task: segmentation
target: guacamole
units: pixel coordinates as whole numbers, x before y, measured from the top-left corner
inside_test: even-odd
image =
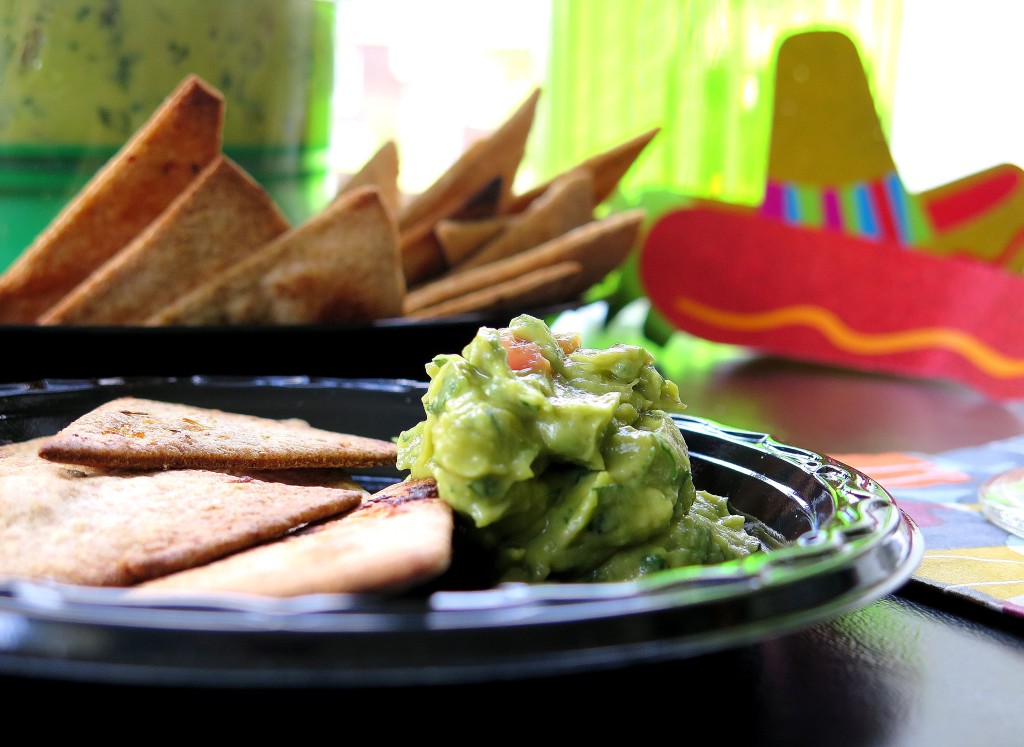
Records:
[[[745,556],[760,549],[760,543],[744,531],[744,518],[730,512],[726,499],[694,488],[687,444],[670,414],[684,409],[677,386],[657,372],[651,354],[639,346],[616,345],[606,349],[582,349],[578,337],[555,335],[541,319],[520,314],[504,329],[482,327],[461,354],[439,355],[425,367],[431,380],[423,401],[426,418],[398,436],[398,466],[414,478],[434,477],[440,494],[483,548],[493,554],[497,581],[627,581],[655,571],[687,565],[714,563]]]

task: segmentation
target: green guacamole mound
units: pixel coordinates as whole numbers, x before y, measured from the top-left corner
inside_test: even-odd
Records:
[[[622,581],[672,567],[713,563],[746,556],[761,547],[744,529],[744,518],[730,512],[724,498],[694,489],[687,446],[670,414],[684,409],[676,385],[657,372],[652,355],[639,346],[616,345],[606,349],[585,349],[569,338],[556,337],[542,319],[520,314],[503,330],[483,326],[461,354],[438,355],[425,368],[431,380],[423,401],[426,418],[398,437],[398,466],[415,478],[434,477],[441,497],[471,529],[474,539],[494,556],[498,581]]]

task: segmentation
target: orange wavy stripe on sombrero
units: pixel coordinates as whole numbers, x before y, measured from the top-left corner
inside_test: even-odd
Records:
[[[805,325],[820,332],[839,349],[862,355],[884,355],[933,348],[946,349],[959,354],[980,369],[996,378],[1011,378],[1024,375],[1024,359],[1009,357],[990,347],[963,331],[946,327],[931,327],[884,333],[864,333],[851,328],[830,311],[819,306],[801,304],[759,312],[732,312],[712,307],[682,296],[676,299],[676,306],[680,311],[707,323],[723,328],[739,331],[762,331],[789,325]]]

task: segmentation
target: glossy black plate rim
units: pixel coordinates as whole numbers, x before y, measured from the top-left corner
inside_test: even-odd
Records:
[[[438,353],[459,353],[482,326],[504,327],[515,313],[528,313],[548,320],[579,305],[579,301],[506,311],[470,312],[435,318],[392,317],[361,324],[343,323],[288,325],[257,324],[182,326],[0,324],[0,349],[23,352],[7,356],[0,370],[0,383],[17,383],[52,376],[83,378],[157,376],[223,376],[304,375],[358,377],[425,378],[424,367]],[[347,355],[346,350],[361,351],[362,355]],[[281,351],[287,354],[268,355],[268,351]]]
[[[428,598],[389,600],[371,596],[327,595],[281,600],[216,597],[141,603],[124,599],[123,591],[27,582],[0,584],[0,671],[105,681],[142,681],[166,684],[391,684],[450,682],[499,677],[523,677],[693,655],[810,625],[875,600],[906,582],[921,559],[924,547],[917,529],[880,485],[857,471],[823,455],[778,443],[768,435],[729,428],[701,418],[678,416],[694,461],[712,472],[725,468],[761,480],[757,467],[767,461],[790,469],[773,489],[786,490],[795,477],[815,485],[810,501],[798,495],[800,516],[780,519],[808,522],[796,543],[759,558],[697,569],[679,569],[642,582],[623,584],[506,586],[484,591],[435,591]],[[418,404],[426,383],[410,380],[297,377],[146,377],[93,380],[44,380],[0,387],[0,418],[31,417],[41,398],[93,407],[93,400],[130,392],[212,392],[230,399],[230,393],[250,390],[282,392],[337,390],[397,399],[403,408]]]

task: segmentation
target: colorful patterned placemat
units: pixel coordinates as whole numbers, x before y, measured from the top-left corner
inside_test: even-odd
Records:
[[[937,454],[906,452],[839,454],[835,458],[873,478],[889,491],[898,505],[920,528],[925,544],[924,556],[912,579],[948,593],[1018,617],[1024,617],[1024,540],[989,522],[981,511],[978,501],[978,489],[985,481],[1008,469],[1024,466],[1024,435]]]

